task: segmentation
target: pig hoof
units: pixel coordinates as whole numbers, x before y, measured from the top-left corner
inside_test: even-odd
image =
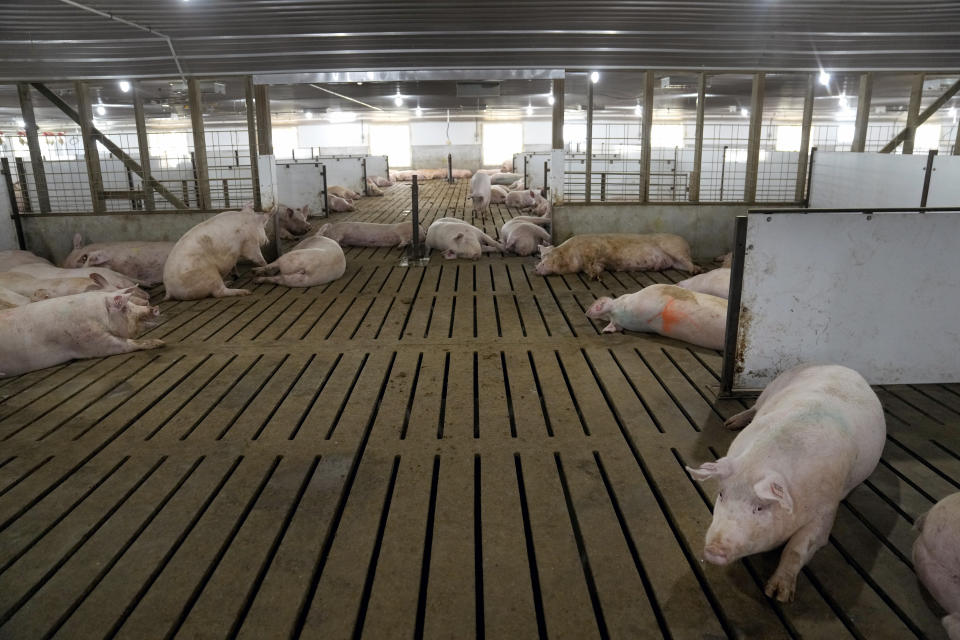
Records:
[[[791,578],[775,574],[766,585],[765,593],[768,597],[773,598],[783,603],[792,602],[794,598],[796,581],[795,577]]]
[[[602,333],[615,333],[621,331],[620,327],[611,322],[602,330]]]
[[[744,428],[750,424],[756,413],[756,409],[754,408],[739,413],[727,419],[724,423],[724,427],[729,430],[739,430]]]
[[[157,339],[146,339],[137,341],[138,347],[142,349],[151,349],[163,347],[165,344],[163,340]]]

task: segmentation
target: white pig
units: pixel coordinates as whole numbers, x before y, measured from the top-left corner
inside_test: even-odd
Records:
[[[383,246],[404,247],[412,241],[412,223],[405,223],[387,224],[359,222],[338,222],[325,224],[316,234],[334,240],[342,246],[360,246],[364,247]],[[426,233],[421,224],[419,228],[419,238],[422,243],[425,239]]]
[[[516,191],[510,191],[506,197],[506,205],[509,207],[522,208],[520,209],[534,207],[536,203],[536,192],[531,189],[530,190]]]
[[[501,237],[506,250],[520,256],[529,256],[536,252],[539,246],[549,245],[551,241],[551,234],[542,227],[547,226],[552,222],[547,218],[529,216],[518,216],[507,221],[501,228]]]
[[[265,226],[270,219],[271,213],[259,213],[246,209],[241,211],[229,211],[220,213],[188,230],[175,245],[165,265],[163,281],[166,289],[166,299],[188,300],[209,297],[221,297],[247,295],[251,292],[245,289],[229,289],[224,283],[223,278],[236,264],[240,258],[245,258],[260,266],[265,264],[260,247],[267,242]]]
[[[753,408],[731,417],[725,424],[730,428],[747,427],[732,441],[726,456],[687,471],[698,481],[713,479],[719,481],[719,491],[705,542],[704,559],[714,564],[725,565],[745,556],[770,550],[786,542],[778,567],[766,585],[765,594],[785,603],[793,599],[797,575],[818,549],[827,543],[840,502],[876,468],[887,436],[883,412],[878,397],[858,372],[838,365],[804,365],[785,371],[766,387]]]
[[[373,179],[378,187],[389,187],[393,184],[389,178],[379,176],[375,176]]]
[[[56,267],[48,263],[31,263],[15,266],[8,272],[25,274],[37,279],[84,278],[89,278],[93,273],[102,276],[114,289],[123,289],[137,285],[136,281],[110,269],[102,267],[89,267],[69,269]]]
[[[512,158],[506,160],[501,164],[500,171],[503,173],[509,173],[513,171],[513,166],[514,162]]]
[[[491,198],[491,188],[490,175],[479,172],[472,177],[470,184],[471,188],[471,197],[473,204],[473,211],[483,213],[487,211]]]
[[[163,267],[169,254],[175,243],[171,242],[154,242],[138,241],[88,244],[84,246],[81,234],[75,233],[73,240],[74,249],[63,262],[62,266],[66,268],[104,267],[134,279],[146,286],[151,286],[162,282]]]
[[[331,239],[317,235],[306,239],[300,243],[291,251],[284,254],[270,264],[253,270],[257,277],[255,283],[271,283],[284,285],[290,287],[305,287],[323,284],[337,279],[345,273],[346,263],[343,251],[338,243]]]
[[[476,227],[456,218],[440,218],[432,223],[427,230],[426,243],[428,247],[441,251],[445,259],[463,258],[478,259],[482,253],[505,250],[502,245]]]
[[[497,173],[491,176],[490,175],[491,184],[505,185],[509,185],[522,178],[519,174],[513,173]]]
[[[0,272],[7,271],[17,266],[28,264],[44,264],[52,266],[48,261],[28,251],[20,250],[5,250],[0,252]]]
[[[453,169],[453,176],[455,179],[466,178],[472,178],[473,172],[469,170],[463,169]]]
[[[285,240],[290,240],[295,239],[310,231],[311,227],[307,217],[311,214],[308,204],[298,208],[292,208],[283,204],[278,204],[271,213],[277,218],[277,223],[280,229],[280,239]],[[250,202],[245,205],[244,210],[253,211],[253,203]],[[273,221],[267,229],[268,238],[272,238],[272,231]]]
[[[525,188],[523,179],[521,178],[509,184],[508,189],[509,191],[524,190]]]
[[[33,301],[76,294],[89,291],[115,291],[121,288],[111,285],[101,274],[93,273],[86,277],[44,278],[35,278],[28,274],[16,272],[0,272],[0,286],[26,297]],[[147,294],[138,288],[134,288],[135,296],[145,302],[148,298]]]
[[[698,274],[700,269],[692,263],[688,242],[676,234],[586,234],[573,236],[557,247],[542,247],[541,252],[541,261],[536,268],[536,272],[541,275],[574,273],[583,271],[593,278],[598,279],[603,270],[620,271],[661,270],[675,268]]]
[[[356,209],[350,201],[329,193],[327,199],[328,210],[334,212],[346,212],[353,211]]]
[[[366,183],[367,191],[367,195],[372,196],[384,196],[383,192],[380,188],[372,178],[367,178]]]
[[[156,339],[139,340],[135,339],[145,329],[156,323],[160,308],[131,303],[131,291],[119,292],[91,292],[45,300],[14,308],[0,311],[0,377],[16,375],[52,366],[72,359],[98,357],[163,346],[163,341]]]
[[[960,492],[949,495],[936,503],[930,511],[916,521],[915,527],[920,533],[913,546],[912,554],[915,570],[921,582],[948,614],[941,620],[950,640],[960,640]]]
[[[328,194],[332,194],[346,200],[354,201],[360,198],[360,194],[346,187],[337,185],[327,187]]]
[[[728,299],[730,277],[730,268],[719,268],[692,277],[679,282],[678,286],[697,292],[708,294]]]
[[[718,256],[714,258],[713,262],[718,265],[725,268],[730,268],[732,265],[732,252]]]
[[[31,302],[30,298],[11,290],[0,286],[0,309],[5,309],[24,305]]]
[[[618,332],[624,329],[642,332],[651,332],[712,349],[723,349],[724,343],[727,301],[722,298],[690,291],[673,285],[657,284],[617,298],[601,297],[590,306],[585,314],[589,317],[606,319],[610,323],[603,329],[603,333]]]
[[[491,193],[490,204],[502,204],[506,202],[506,199],[509,192],[505,187],[498,185],[491,186],[490,194]]]

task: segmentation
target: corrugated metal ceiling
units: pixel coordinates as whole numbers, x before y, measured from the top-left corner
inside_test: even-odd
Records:
[[[84,4],[169,35],[186,74],[202,76],[381,69],[470,69],[525,68],[609,69],[622,68],[812,70],[822,67],[834,70],[952,70],[960,68],[960,2],[917,0],[756,0],[742,3],[728,0],[647,0],[435,2],[428,1],[310,2],[299,0],[90,0]],[[171,77],[178,74],[166,40],[56,0],[0,1],[0,81],[93,78]]]

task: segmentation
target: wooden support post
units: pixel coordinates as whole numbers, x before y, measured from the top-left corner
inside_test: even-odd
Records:
[[[955,95],[960,91],[960,79],[952,85],[938,98],[922,112],[919,115],[916,120],[916,126],[920,126],[943,106]],[[880,150],[880,153],[889,153],[895,150],[898,145],[905,140],[908,132],[908,127],[898,133],[891,141]]]
[[[851,147],[851,152],[864,152],[867,132],[872,94],[872,72],[861,73],[859,84],[858,100],[854,138]]]
[[[956,136],[952,152],[953,155],[960,155],[960,123],[957,126]]]
[[[924,78],[924,74],[918,73],[913,76],[911,86],[911,90],[907,114],[907,119],[906,134],[903,141],[903,155],[913,154],[916,130],[920,124],[919,117],[919,108],[922,97],[922,93]]]
[[[199,209],[208,210],[212,208],[212,204],[208,170],[203,115],[203,109],[198,78],[189,78],[188,83],[189,104],[191,113],[191,123],[194,145],[195,168],[197,181],[197,197]]]
[[[269,97],[269,87],[266,85],[256,85],[255,89],[256,105],[256,115],[258,139],[258,154],[273,156],[272,133]]]
[[[641,129],[642,144],[641,149],[641,191],[640,196],[641,202],[645,203],[649,201],[651,179],[650,175],[651,165],[652,143],[651,139],[654,96],[654,71],[646,70],[644,76],[644,90]]]
[[[586,150],[585,173],[585,197],[584,202],[589,204],[592,199],[592,172],[593,138],[593,112],[594,92],[592,79],[588,78],[587,112],[586,135]]]
[[[258,157],[256,115],[254,97],[255,92],[253,83],[252,76],[246,76],[245,81],[245,91],[246,115],[248,134],[248,140],[254,207],[256,211],[261,211],[262,207],[260,187]]]
[[[689,202],[699,202],[700,198],[701,175],[702,161],[705,106],[706,73],[700,72],[698,82],[698,90],[696,108],[695,143],[693,172],[690,179],[689,192]]]
[[[81,129],[93,210],[94,214],[102,214],[106,211],[103,193],[103,186],[100,162],[97,147],[97,140],[93,133],[94,129],[92,121],[92,106],[90,101],[88,88],[85,82],[75,81],[75,91],[77,96],[79,121]]]
[[[41,213],[50,213],[50,207],[49,196],[42,156],[39,143],[38,132],[32,100],[29,83],[18,83],[17,87],[22,117],[25,124],[25,129],[31,160],[34,182],[38,197],[38,202]],[[28,188],[26,177],[21,175],[21,188],[25,190]]]
[[[799,153],[795,192],[795,201],[800,204],[805,198],[810,139],[816,80],[815,74],[809,73],[807,79],[807,83],[802,118],[801,139]]]
[[[564,149],[563,129],[564,125],[564,79],[560,78],[552,80],[552,87],[554,102],[552,109],[552,149]]]
[[[146,210],[150,212],[155,210],[155,203],[152,184],[153,180],[151,170],[148,139],[145,123],[143,104],[139,81],[132,81],[131,86],[133,97],[134,113],[136,125],[144,194],[144,202]]]
[[[753,79],[750,113],[749,135],[744,192],[744,201],[749,203],[756,202],[759,162],[760,141],[762,128],[762,115],[764,98],[765,80],[765,73],[755,73]]]

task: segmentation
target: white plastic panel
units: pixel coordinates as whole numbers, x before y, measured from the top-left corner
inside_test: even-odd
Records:
[[[928,195],[927,207],[960,207],[960,156],[936,156],[934,160],[934,170]]]
[[[276,164],[277,191],[279,202],[295,208],[308,205],[313,215],[321,215],[325,210],[323,200],[323,184],[322,177],[323,165],[311,163],[305,163],[299,164]]]
[[[327,175],[327,185],[332,186],[339,185],[360,193],[364,192],[363,169],[360,157],[319,157],[318,160],[326,167]]]
[[[760,389],[785,370],[800,363],[838,363],[859,371],[872,384],[944,383],[960,381],[960,251],[956,251],[960,230],[960,212],[918,214],[902,213],[867,215],[857,213],[749,214],[739,333],[737,337],[735,389]]]
[[[926,160],[926,155],[901,155],[870,153],[819,152],[815,153],[812,171],[809,207],[814,208],[905,207],[920,207]]]
[[[366,166],[366,175],[369,177],[388,177],[388,156],[365,156]]]
[[[544,162],[548,163],[547,170],[551,171],[550,165],[552,158],[552,152],[538,152],[536,153],[528,153],[516,154],[514,160],[516,171],[514,171],[522,176],[526,170],[526,183],[529,188],[542,188],[544,184]]]

